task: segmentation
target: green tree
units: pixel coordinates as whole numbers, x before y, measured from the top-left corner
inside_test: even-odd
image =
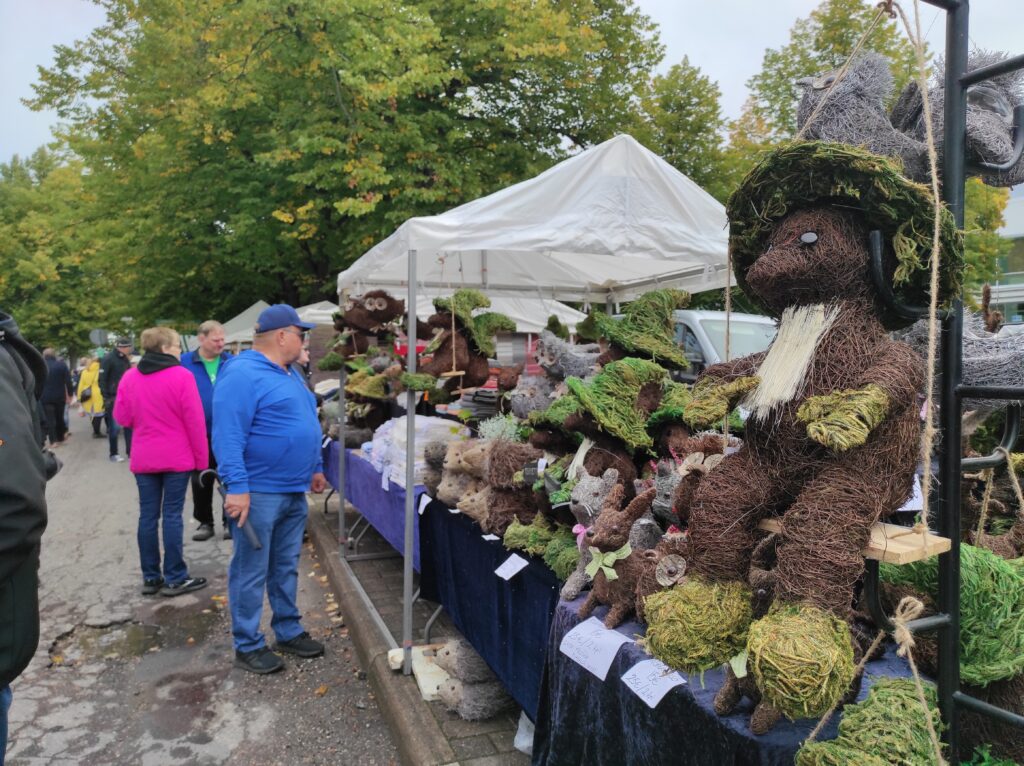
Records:
[[[134,275],[127,313],[149,320],[165,316],[196,320],[239,310],[259,297],[296,303],[334,295],[334,274],[411,215],[433,214],[536,173],[576,146],[603,140],[630,123],[633,98],[662,54],[650,22],[627,0],[490,0],[417,0],[401,3],[390,0],[266,0],[257,4],[222,0],[102,0],[108,23],[73,46],[58,46],[54,67],[41,70],[32,106],[55,108],[67,124],[63,137],[91,171],[86,180],[101,218],[119,222],[113,257]]]
[[[1001,273],[999,258],[1007,256],[1012,248],[1013,241],[996,233],[1005,223],[1003,215],[1009,198],[1009,189],[988,186],[977,178],[968,178],[965,188],[965,214],[964,218],[965,248],[965,294],[967,302],[977,309],[977,298],[985,282],[994,282]]]
[[[727,191],[722,181],[723,135],[727,122],[721,111],[720,102],[721,93],[718,86],[685,56],[680,63],[672,66],[665,75],[656,75],[640,101],[642,124],[638,137],[668,162],[714,196],[721,200]]]
[[[76,353],[87,348],[89,330],[106,325],[116,304],[115,296],[119,275],[111,271],[97,244],[105,235],[105,225],[84,218],[83,214],[88,208],[84,186],[85,173],[80,162],[64,163],[60,157],[41,148],[25,161],[15,157],[8,163],[0,165],[0,306],[15,316],[26,337],[41,345],[50,345]]]
[[[763,120],[775,140],[791,137],[796,131],[796,109],[799,97],[799,87],[795,84],[799,78],[837,69],[846,62],[862,35],[878,13],[876,3],[865,0],[825,0],[806,18],[797,20],[791,29],[789,42],[778,49],[768,49],[764,55],[761,71],[746,81],[752,97],[752,114]],[[879,52],[890,60],[895,83],[894,94],[898,94],[917,69],[913,48],[898,21],[886,17],[874,28],[862,49]]]

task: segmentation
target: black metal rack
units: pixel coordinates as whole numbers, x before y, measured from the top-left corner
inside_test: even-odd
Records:
[[[959,745],[959,711],[966,709],[1024,729],[1024,717],[974,698],[960,691],[960,572],[961,478],[964,471],[997,466],[1005,460],[1005,453],[998,450],[988,457],[961,459],[961,408],[964,398],[980,398],[1002,400],[1024,400],[1024,387],[962,386],[963,301],[959,300],[941,314],[938,473],[939,491],[934,494],[938,534],[952,540],[951,550],[939,557],[938,614],[908,623],[913,632],[938,631],[938,701],[951,757],[957,757]],[[963,228],[966,163],[966,91],[970,85],[1007,72],[1024,69],[1024,56],[1019,56],[967,73],[969,0],[923,0],[946,12],[946,23],[943,178],[942,195],[959,228]],[[971,170],[990,172],[1005,171],[1014,165],[1024,149],[1024,106],[1014,110],[1014,155],[1007,164],[980,163]],[[878,599],[878,561],[867,561],[866,599],[879,626],[891,630],[893,626],[882,612]],[[1020,406],[1009,406],[1001,446],[1010,449],[1020,433]],[[928,313],[925,309],[897,305],[891,289],[880,291],[890,310],[906,318],[920,318]],[[881,239],[879,233],[872,233],[873,275],[880,286],[885,282],[876,278],[881,264]]]

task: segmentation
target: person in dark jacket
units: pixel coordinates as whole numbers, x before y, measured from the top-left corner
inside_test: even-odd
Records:
[[[65,415],[66,406],[75,393],[68,365],[62,360],[57,358],[55,351],[51,348],[45,348],[42,353],[46,368],[46,375],[40,399],[44,412],[48,440],[51,446],[57,446],[65,442],[67,434]]]
[[[35,653],[39,637],[38,580],[40,541],[47,522],[45,482],[59,467],[59,463],[43,447],[43,435],[37,415],[37,405],[47,373],[47,366],[38,352],[21,337],[16,323],[9,315],[0,312],[0,486],[0,764],[7,746],[7,716],[12,696],[10,684],[19,676]]]
[[[101,393],[106,405],[106,418],[111,462],[123,462],[124,458],[119,455],[118,436],[122,429],[117,423],[113,414],[118,386],[122,377],[131,367],[130,357],[132,344],[129,338],[123,337],[117,339],[114,350],[107,353],[100,364],[99,383]],[[126,454],[130,457],[131,449],[131,429],[124,429],[124,434]]]
[[[230,353],[223,350],[225,337],[223,326],[214,320],[208,320],[200,325],[197,333],[198,349],[181,354],[181,365],[194,375],[202,402],[205,416],[208,443],[212,433],[214,383],[233,357]],[[206,540],[214,536],[213,499],[215,480],[209,471],[193,472],[191,480],[193,500],[193,515],[199,526],[191,539],[198,541]],[[222,509],[223,539],[231,539],[230,529]],[[216,469],[216,462],[211,445],[209,449],[209,468]]]

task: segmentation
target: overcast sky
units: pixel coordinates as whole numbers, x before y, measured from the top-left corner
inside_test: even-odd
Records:
[[[661,26],[661,38],[667,49],[663,69],[687,56],[718,84],[722,92],[722,106],[728,117],[737,117],[746,96],[745,81],[759,70],[765,49],[785,45],[790,27],[797,18],[804,17],[819,4],[817,0],[638,0],[639,7]],[[49,128],[57,118],[51,113],[35,113],[20,104],[19,99],[31,95],[30,85],[36,78],[36,66],[53,63],[53,46],[83,38],[104,18],[101,10],[86,0],[0,0],[0,162],[16,153],[26,155],[50,139]],[[974,0],[971,11],[971,41],[986,48],[1024,53],[1024,0]],[[932,48],[940,50],[943,46],[943,24],[938,10],[922,3],[922,23]],[[903,6],[912,14],[913,0],[903,0]]]

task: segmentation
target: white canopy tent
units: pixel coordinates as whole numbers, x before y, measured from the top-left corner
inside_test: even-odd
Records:
[[[481,288],[492,299],[503,294],[536,296],[538,291],[555,300],[625,302],[655,287],[678,287],[694,293],[723,287],[727,260],[727,223],[723,206],[680,172],[627,135],[620,135],[558,164],[538,176],[433,217],[412,217],[338,276],[338,292],[407,286],[409,253],[414,253],[417,286],[450,290],[465,287]]]
[[[296,309],[301,321],[308,323],[319,325],[333,325],[333,319],[332,315],[339,309],[338,305],[326,300],[304,306]]]
[[[516,323],[516,332],[537,334],[545,328],[549,316],[553,314],[564,324],[568,326],[571,332],[575,332],[576,325],[584,320],[587,315],[560,302],[544,298],[501,295],[491,297],[491,308],[486,310],[505,314]],[[450,290],[432,290],[426,295],[421,293],[417,295],[417,316],[423,320],[436,312],[432,302],[434,297],[450,295]]]
[[[728,231],[724,207],[689,179],[628,135],[621,135],[559,163],[538,176],[436,216],[411,218],[337,276],[339,295],[383,288],[399,295],[404,287],[406,305],[419,307],[417,291],[432,295],[465,287],[481,289],[492,301],[502,297],[623,303],[660,286],[699,292],[720,288],[726,284]],[[404,552],[403,623],[404,673],[412,673],[412,554],[415,522],[414,483],[415,417],[407,417],[407,459]],[[406,367],[411,372],[416,370],[415,345],[409,343]],[[345,513],[339,513],[339,539],[346,548]],[[415,412],[414,392],[407,392],[406,412]],[[414,336],[414,316],[409,311],[407,334]],[[344,488],[344,460],[340,460],[339,483]],[[344,392],[344,369],[339,390]]]

